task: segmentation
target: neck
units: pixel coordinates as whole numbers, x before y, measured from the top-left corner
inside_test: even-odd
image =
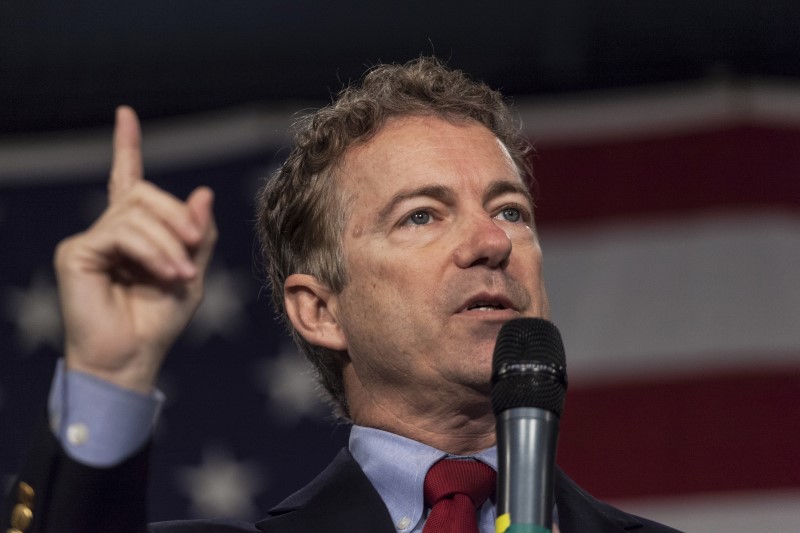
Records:
[[[454,455],[471,455],[494,445],[496,441],[495,418],[491,408],[490,396],[488,392],[475,390],[468,387],[453,387],[458,390],[440,391],[440,399],[410,397],[401,390],[375,392],[363,386],[354,373],[349,375],[345,371],[345,380],[351,418],[355,424],[387,431],[416,441]]]

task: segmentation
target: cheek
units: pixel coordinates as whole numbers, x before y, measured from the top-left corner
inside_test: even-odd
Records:
[[[445,276],[442,266],[442,259],[448,252],[445,245],[439,242],[423,247],[405,247],[384,243],[369,242],[362,246],[350,246],[350,254],[346,257],[349,280],[348,287],[345,288],[352,306],[360,306],[361,310],[351,309],[365,318],[373,321],[378,317],[388,321],[395,321],[395,327],[401,327],[406,322],[413,321],[415,315],[419,315],[423,308],[432,306],[437,307],[436,302],[441,299],[441,289]]]
[[[538,248],[539,245],[538,238],[532,227],[530,226],[519,224],[507,224],[502,227],[514,246],[528,247],[532,246]]]
[[[362,256],[356,267],[365,280],[370,280],[366,284],[375,289],[391,291],[392,290],[402,291],[409,288],[409,284],[413,284],[415,280],[420,279],[420,267],[422,263],[419,259],[420,254],[410,250],[386,246],[381,246]]]
[[[372,257],[366,260],[362,258],[351,265],[350,276],[350,282],[345,290],[347,300],[351,303],[351,307],[357,307],[362,310],[363,318],[374,320],[376,316],[384,316],[389,315],[403,303],[403,291],[407,284],[404,268],[399,268],[397,263]]]
[[[542,251],[538,242],[529,232],[525,238],[516,235],[512,240],[512,258],[515,258],[519,264],[540,271],[542,263]]]
[[[517,280],[526,284],[530,289],[534,289],[537,292],[542,292],[544,287],[543,272],[543,258],[541,249],[537,241],[530,239],[519,244],[514,244],[512,255],[512,264],[511,268]]]

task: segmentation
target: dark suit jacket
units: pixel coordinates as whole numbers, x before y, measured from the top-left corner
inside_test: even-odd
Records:
[[[205,520],[164,522],[145,526],[146,513],[145,504],[147,457],[146,449],[119,466],[107,469],[99,469],[83,466],[68,458],[46,427],[36,444],[30,461],[21,474],[16,487],[25,482],[32,488],[36,496],[29,498],[15,489],[6,501],[0,531],[10,527],[11,516],[20,505],[29,506],[34,516],[24,533],[41,532],[90,533],[94,532],[141,533],[148,530],[154,533],[278,533],[315,532],[338,533],[396,533],[389,514],[380,497],[350,453],[344,448],[330,465],[309,484],[269,511],[267,517],[255,524],[225,520]],[[620,533],[628,530],[643,533],[676,533],[673,529],[630,515],[594,499],[558,469],[556,478],[555,495],[561,533]]]

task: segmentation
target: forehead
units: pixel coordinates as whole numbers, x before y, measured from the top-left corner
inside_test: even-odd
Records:
[[[505,180],[523,182],[507,149],[489,129],[475,121],[464,121],[452,122],[435,116],[408,116],[390,119],[369,141],[351,148],[345,156],[342,168],[343,185],[351,199],[368,197],[372,201],[406,187],[433,184],[460,189],[481,187],[490,181]]]

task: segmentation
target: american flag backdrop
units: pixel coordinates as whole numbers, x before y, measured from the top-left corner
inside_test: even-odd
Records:
[[[517,101],[526,130],[536,145],[537,211],[553,317],[565,340],[570,380],[559,451],[559,464],[592,494],[680,529],[705,532],[800,531],[800,88],[764,83],[735,85],[710,83],[639,93],[613,93],[575,99]],[[206,301],[168,359],[159,384],[168,399],[156,432],[151,475],[150,510],[152,520],[224,515],[253,519],[315,475],[347,440],[347,428],[333,421],[318,399],[308,368],[276,320],[255,266],[252,199],[260,182],[287,153],[290,113],[254,108],[144,125],[147,178],[182,197],[199,183],[214,187],[220,240],[208,278]],[[60,353],[61,334],[51,261],[57,241],[88,226],[102,209],[110,150],[109,129],[2,141],[0,150],[0,480],[6,488],[23,460],[28,441],[43,415],[53,366]]]

